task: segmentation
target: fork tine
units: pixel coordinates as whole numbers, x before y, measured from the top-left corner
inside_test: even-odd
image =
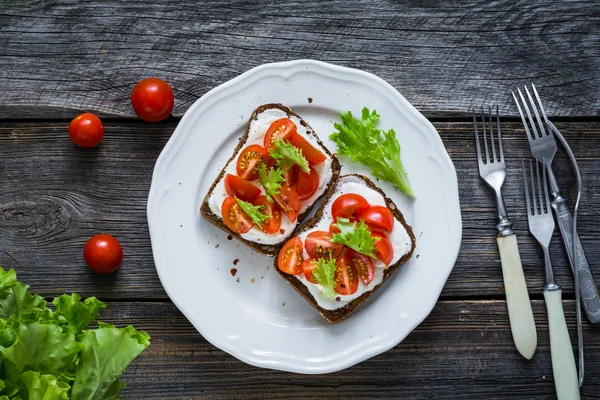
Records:
[[[544,214],[548,212],[547,208],[546,211],[544,208],[543,193],[541,185],[540,172],[539,167],[540,163],[537,161],[535,161],[536,169],[536,175],[538,187],[538,193],[540,209],[540,214]]]
[[[544,124],[538,112],[538,107],[534,101],[527,87],[528,86],[524,86],[528,98],[532,107],[541,132],[542,137],[546,135],[547,135],[546,131],[544,127]]]
[[[480,140],[478,132],[478,127],[475,113],[475,109],[473,107],[473,121],[475,134],[476,144],[476,148],[478,159],[479,166],[483,163],[480,146]]]
[[[497,128],[496,126],[497,132],[498,142],[500,161],[504,162],[503,150],[502,143],[501,131],[500,126],[499,114],[498,105],[496,105],[496,120]]]
[[[485,152],[486,164],[490,164],[489,155],[488,144],[486,130],[486,123],[485,119],[484,110],[482,106],[481,109],[481,115],[483,130],[483,134],[484,146]]]
[[[529,121],[534,134],[534,138],[536,139],[541,137],[539,134],[527,103],[522,93],[518,87],[517,89],[520,97],[523,103],[524,108],[528,117],[528,121]]]
[[[495,140],[494,142],[493,126],[491,110],[491,106],[488,106],[489,127],[490,133],[490,138],[493,158],[492,159],[495,163],[498,159],[496,155]]]
[[[539,108],[541,112],[545,122],[547,122],[549,121],[547,116],[542,102],[540,98],[536,88],[534,84],[532,82],[532,87],[534,94],[535,98],[537,99],[537,103]]]
[[[524,115],[519,102],[514,92],[511,91],[511,93],[517,106],[520,115],[522,120],[523,125],[529,140],[530,141],[534,140],[527,124],[527,121]]]
[[[550,203],[548,191],[547,174],[547,170],[545,166],[543,166],[543,180],[544,190],[545,200],[547,212],[550,212]]]
[[[525,191],[526,206],[528,215],[533,215],[533,213],[531,210],[531,204],[529,194],[529,188],[527,175],[525,166],[523,160],[522,161],[522,168]]]
[[[532,214],[534,215],[538,214],[537,209],[538,211],[536,199],[535,184],[533,171],[532,162],[530,159],[529,161],[531,185],[531,192],[533,201],[532,202],[533,208],[533,212]]]

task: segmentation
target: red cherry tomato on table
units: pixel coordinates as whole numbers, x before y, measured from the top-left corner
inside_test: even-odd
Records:
[[[273,146],[278,139],[282,139],[285,141],[289,140],[290,136],[295,132],[296,132],[297,128],[294,122],[287,118],[282,118],[273,122],[268,129],[265,135],[264,140],[264,147],[268,150]]]
[[[280,229],[281,221],[281,211],[275,203],[268,201],[267,196],[260,196],[254,201],[254,205],[259,206],[263,206],[261,212],[269,217],[269,219],[261,224],[261,228],[260,229],[266,233],[271,234],[277,233]]]
[[[261,145],[250,145],[242,150],[236,164],[236,171],[238,176],[246,180],[251,181],[258,178],[258,170],[260,165],[264,163],[267,156],[266,150]]]
[[[292,275],[296,275],[303,272],[302,264],[303,262],[303,246],[301,241],[298,237],[294,237],[287,242],[283,247],[278,256],[278,268],[283,272]]]
[[[372,206],[367,209],[358,215],[359,219],[365,220],[365,223],[374,229],[378,229],[390,232],[392,231],[394,223],[394,218],[391,212],[387,207],[376,205],[377,206]]]
[[[334,290],[339,294],[344,295],[350,295],[356,292],[358,288],[358,275],[357,273],[345,254],[336,260],[336,269],[334,277],[335,286]]]
[[[298,194],[294,189],[284,185],[281,188],[279,194],[273,196],[275,201],[286,215],[291,222],[295,222],[300,214],[301,206],[301,200]]]
[[[375,246],[376,254],[377,258],[387,266],[390,264],[394,256],[394,252],[393,247],[389,239],[383,233],[377,232],[372,232],[370,236],[379,238],[380,239],[375,241]]]
[[[301,134],[296,131],[295,133],[290,136],[290,143],[294,146],[302,151],[302,153],[310,165],[315,165],[320,163],[326,160],[326,156],[319,150],[310,144],[310,142],[304,138]]]
[[[252,228],[253,224],[252,220],[241,208],[233,196],[230,196],[225,199],[222,204],[222,210],[221,208],[222,217],[226,225],[233,231],[241,234],[246,233]]]
[[[370,257],[357,252],[350,249],[346,254],[347,259],[348,259],[361,279],[365,284],[369,284],[373,280],[374,276],[374,268],[373,263]]]
[[[337,243],[331,242],[332,234],[324,231],[313,231],[307,235],[305,242],[306,250],[309,256],[314,258],[325,257],[329,257],[330,253],[333,258],[337,258],[343,251],[344,245]]]
[[[352,193],[344,194],[335,199],[332,205],[332,215],[334,220],[337,220],[338,217],[349,218],[354,218],[356,217],[370,206],[366,199],[362,196]]]
[[[224,180],[224,185],[226,190],[229,195],[234,196],[242,200],[251,202],[255,200],[260,195],[261,191],[258,187],[251,183],[235,175],[227,174]]]
[[[69,135],[72,141],[78,146],[84,148],[91,148],[97,146],[103,138],[104,130],[101,120],[93,114],[89,113],[84,113],[75,117],[71,122],[69,126]]]
[[[174,97],[170,86],[163,80],[156,78],[146,78],[137,83],[133,90],[131,97],[132,105],[135,112],[142,120],[149,122],[158,122],[167,118],[172,112],[174,105]]]
[[[319,186],[320,180],[319,176],[315,169],[311,167],[310,169],[310,173],[306,173],[300,170],[299,173],[297,187],[297,191],[302,201],[310,198],[314,195],[317,190]]]
[[[122,247],[114,237],[107,234],[98,234],[91,237],[86,243],[83,250],[84,259],[87,265],[94,271],[101,274],[106,274],[115,271],[120,265],[122,261],[123,255]]]

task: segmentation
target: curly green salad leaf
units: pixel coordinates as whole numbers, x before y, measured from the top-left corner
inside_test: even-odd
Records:
[[[259,181],[265,191],[265,195],[270,202],[274,202],[272,196],[279,194],[282,185],[285,181],[283,170],[279,168],[275,167],[267,168],[265,164],[261,164],[258,171],[259,173]]]
[[[334,279],[336,267],[335,264],[335,260],[331,257],[327,260],[324,258],[320,258],[316,260],[317,265],[315,269],[313,270],[312,275],[323,288],[321,292],[326,298],[332,299],[336,297],[336,293],[334,290],[335,284]]]
[[[279,167],[286,171],[294,165],[298,165],[303,172],[310,173],[309,163],[303,155],[301,150],[297,148],[290,143],[283,140],[284,139],[279,138],[271,149],[269,149],[269,153],[273,159],[275,159]]]
[[[137,331],[131,326],[120,328],[99,322],[97,329],[89,329],[89,325],[99,317],[99,311],[107,305],[93,297],[83,300],[76,293],[60,296],[53,300],[54,309],[50,308],[44,298],[28,293],[28,286],[18,281],[14,270],[7,271],[0,267],[0,354],[1,358],[0,379],[0,399],[69,400],[98,400],[119,399],[118,394],[125,384],[118,380],[131,361],[150,344],[148,333]]]
[[[415,197],[411,188],[400,158],[400,146],[394,130],[383,131],[375,128],[380,116],[375,110],[371,111],[365,107],[362,111],[361,120],[356,119],[350,111],[341,114],[342,123],[335,123],[333,127],[337,130],[329,136],[338,145],[338,154],[346,156],[353,161],[361,163],[371,168],[373,175],[378,178],[392,183],[408,196]]]
[[[264,209],[264,206],[255,206],[248,202],[241,200],[236,197],[234,197],[237,203],[240,207],[252,220],[255,223],[262,229],[262,223],[268,220],[270,217],[262,213],[261,210]]]
[[[352,249],[360,253],[371,257],[376,258],[375,241],[379,239],[372,237],[369,229],[365,222],[361,220],[357,223],[345,218],[338,217],[336,225],[339,228],[340,232],[333,235],[331,241],[334,242],[343,244]]]

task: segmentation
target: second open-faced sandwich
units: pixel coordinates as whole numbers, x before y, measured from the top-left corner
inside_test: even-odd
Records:
[[[258,252],[274,256],[319,199],[331,191],[339,176],[340,165],[337,159],[322,143],[313,129],[299,116],[283,105],[277,104],[267,104],[257,108],[252,114],[247,124],[246,130],[232,156],[215,180],[205,197],[201,207],[202,214],[211,222]]]

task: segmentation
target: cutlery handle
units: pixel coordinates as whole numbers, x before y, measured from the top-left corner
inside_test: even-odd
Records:
[[[578,379],[576,366],[572,347],[564,315],[562,304],[562,289],[556,289],[554,290],[544,290],[544,295],[548,316],[552,367],[557,397],[560,400],[576,400],[580,398]]]
[[[530,301],[521,262],[516,235],[498,236],[497,241],[501,260],[506,298],[512,335],[517,349],[521,355],[527,359],[531,359],[536,350],[537,342],[537,334]]]
[[[576,239],[578,271],[581,299],[585,313],[589,321],[594,324],[600,324],[600,295],[591,272],[579,236]],[[559,227],[564,244],[567,251],[571,267],[573,269],[573,219],[565,200],[559,195],[552,203],[552,207],[556,213]]]

